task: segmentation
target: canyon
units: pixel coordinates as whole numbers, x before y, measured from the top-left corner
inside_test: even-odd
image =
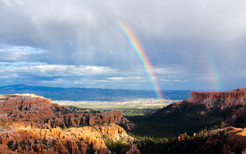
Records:
[[[51,102],[51,100],[34,94],[24,94],[0,95],[0,153],[28,153],[32,154],[45,153],[77,154],[84,153],[98,153],[102,154],[115,153],[139,154],[140,152],[147,153],[178,153],[182,152],[219,153],[241,153],[246,151],[246,132],[244,128],[246,125],[246,88],[241,88],[230,91],[208,92],[192,92],[190,97],[185,100],[173,103],[147,116],[124,117],[120,111],[109,111],[101,112],[86,108],[80,108],[72,106],[62,106]],[[137,138],[138,135],[141,136],[149,135],[155,138],[146,139],[142,138]],[[126,132],[130,132],[136,136],[132,137]],[[175,137],[175,140],[165,137]]]
[[[13,95],[1,95],[0,98],[0,151],[4,153],[61,153],[65,154],[74,153],[92,153],[95,151],[99,153],[110,153],[106,146],[106,142],[116,142],[121,141],[122,143],[127,144],[135,149],[128,148],[128,152],[130,150],[140,153],[131,143],[134,139],[125,132],[124,128],[131,130],[136,126],[124,117],[120,111],[101,112],[88,109],[83,109],[70,106],[61,106],[51,103],[51,100],[34,94],[17,94]]]

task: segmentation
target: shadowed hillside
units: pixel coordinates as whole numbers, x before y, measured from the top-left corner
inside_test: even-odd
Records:
[[[140,135],[161,136],[170,136],[168,137],[176,136],[182,133],[186,132],[190,134],[196,132],[205,128],[209,128],[216,125],[228,126],[229,125],[239,127],[246,127],[246,88],[242,88],[231,91],[223,92],[212,92],[206,93],[196,92],[192,92],[191,97],[186,100],[175,103],[168,106],[148,116],[142,116],[144,117],[137,116],[133,117],[129,117],[132,121],[136,123],[138,127],[134,134]]]

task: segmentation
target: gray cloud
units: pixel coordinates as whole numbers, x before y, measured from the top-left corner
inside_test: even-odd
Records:
[[[246,2],[242,0],[235,1],[227,0],[223,1],[201,0],[167,1],[155,0],[151,1],[145,0],[123,0],[117,1],[113,0],[103,1],[98,0],[90,1],[82,1],[78,0],[70,1],[46,0],[40,1],[2,0],[0,7],[0,62],[11,62],[19,69],[8,67],[9,71],[2,71],[1,78],[6,83],[28,82],[32,84],[37,80],[42,84],[56,84],[61,86],[76,85],[83,86],[87,81],[99,87],[108,86],[112,88],[119,88],[129,82],[129,88],[148,88],[148,81],[141,83],[134,83],[131,79],[140,76],[147,80],[149,80],[137,56],[134,52],[129,42],[116,23],[119,18],[123,19],[131,28],[141,43],[154,67],[162,89],[213,89],[206,84],[212,79],[209,71],[219,74],[219,79],[224,89],[230,89],[240,87],[239,82],[244,83],[246,81],[239,72],[246,69],[245,52],[246,28]],[[93,67],[114,70],[108,74],[104,72],[96,74],[78,79],[73,78],[72,75],[80,76],[84,72],[92,73]],[[37,71],[41,72],[42,77],[34,77]],[[18,77],[22,74],[30,74],[26,77]],[[6,80],[12,73],[13,79]],[[30,63],[36,63],[35,66],[29,66]],[[86,66],[92,67],[86,70]],[[45,76],[50,78],[41,78]],[[31,71],[26,72],[29,68]]]

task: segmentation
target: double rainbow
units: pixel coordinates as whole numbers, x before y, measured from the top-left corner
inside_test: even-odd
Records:
[[[145,70],[148,75],[154,89],[157,98],[161,103],[163,100],[163,98],[162,93],[159,86],[157,81],[157,77],[155,75],[154,71],[152,67],[152,65],[147,56],[144,50],[141,46],[138,40],[134,34],[131,30],[123,20],[118,20],[118,23],[121,29],[129,41],[134,50],[138,56],[141,62],[144,67]]]

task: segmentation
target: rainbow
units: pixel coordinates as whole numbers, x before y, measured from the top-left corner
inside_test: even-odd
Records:
[[[148,75],[154,89],[157,98],[161,103],[164,100],[162,94],[162,93],[159,86],[157,81],[157,77],[156,77],[152,67],[151,63],[148,58],[144,50],[141,46],[138,40],[134,34],[131,30],[123,20],[118,20],[118,23],[121,29],[129,41],[134,50],[138,56],[141,62],[144,67],[145,70]]]
[[[203,52],[204,54],[204,58],[205,68],[207,69],[207,73],[209,77],[209,81],[211,86],[213,89],[214,90],[218,91],[223,89],[221,84],[220,81],[220,74],[218,70],[219,69],[217,69],[212,56],[207,52]]]

